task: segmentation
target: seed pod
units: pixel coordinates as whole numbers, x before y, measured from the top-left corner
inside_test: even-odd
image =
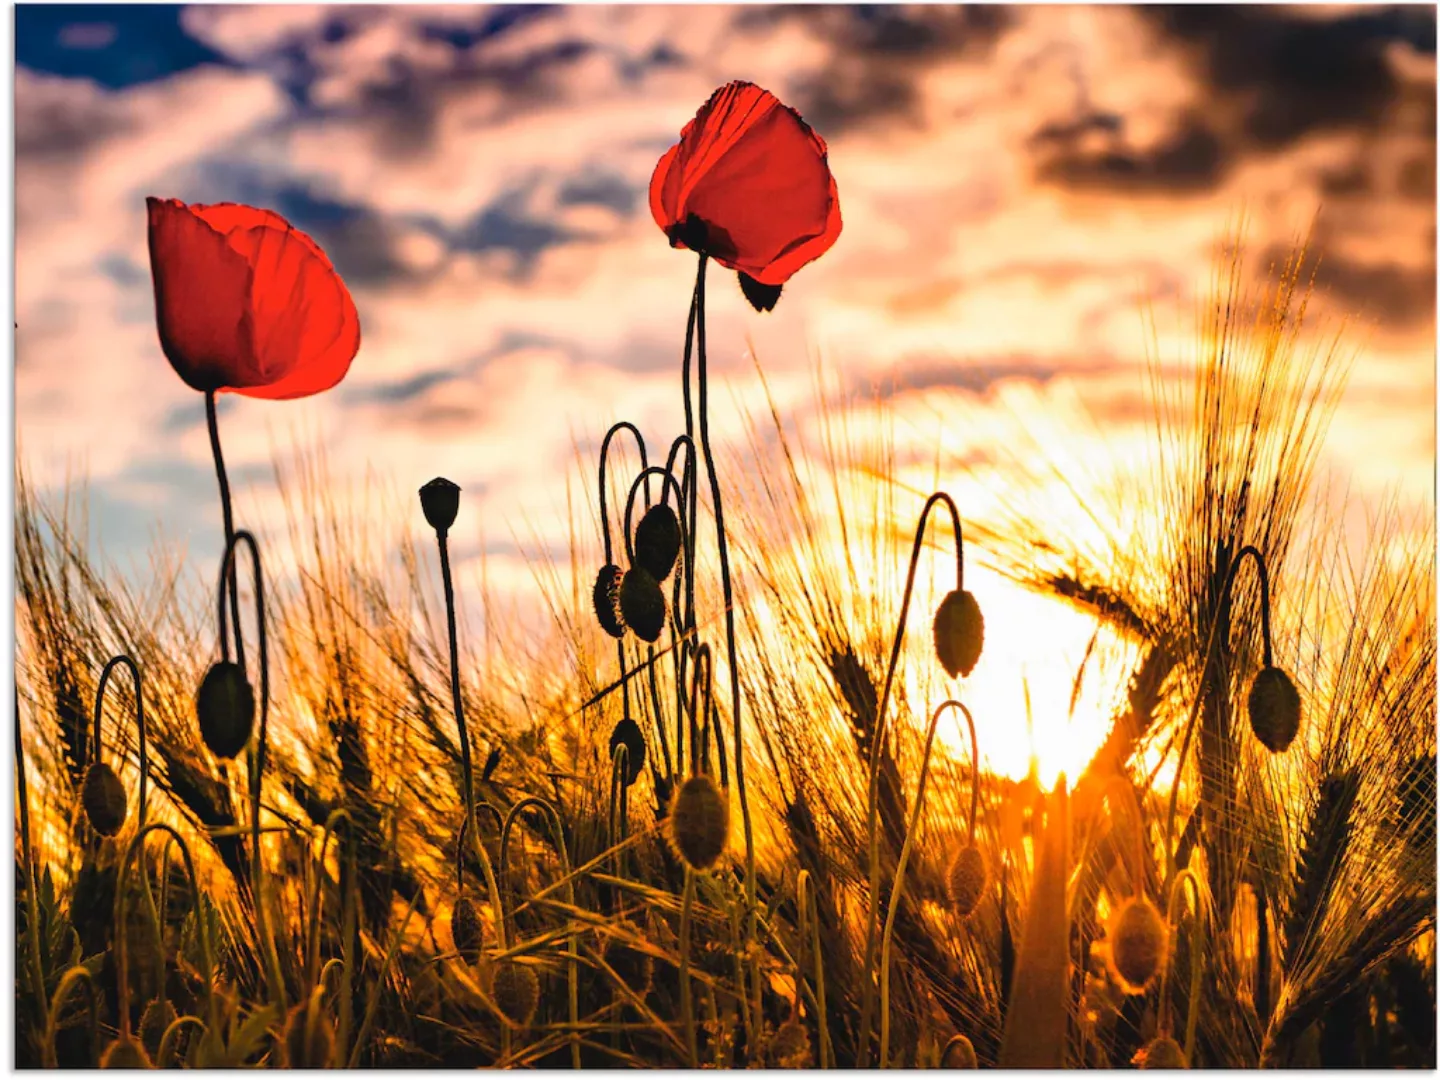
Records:
[[[484,929],[477,907],[468,897],[462,896],[455,903],[452,909],[450,925],[452,938],[459,954],[466,963],[474,965],[479,962],[484,939]]]
[[[635,563],[648,571],[658,582],[666,579],[673,569],[681,547],[681,532],[677,516],[669,506],[662,503],[651,507],[643,516],[636,529],[635,540]]]
[[[1178,1070],[1188,1068],[1182,1048],[1172,1037],[1162,1035],[1151,1042],[1135,1055],[1135,1059],[1141,1069]]]
[[[729,805],[726,796],[708,775],[700,774],[689,778],[678,788],[670,804],[666,825],[666,834],[674,850],[693,870],[704,871],[716,864],[725,849],[729,827]]]
[[[143,1046],[131,1036],[127,1034],[118,1038],[108,1046],[99,1064],[102,1069],[148,1070],[154,1067]]]
[[[419,492],[423,512],[427,522],[440,536],[444,537],[455,521],[458,511],[460,488],[449,480],[437,477],[422,487]]]
[[[1258,740],[1273,753],[1283,753],[1298,733],[1301,717],[1301,704],[1299,694],[1292,681],[1284,671],[1273,666],[1264,668],[1254,677],[1248,697],[1248,709],[1252,730]]]
[[[617,639],[623,637],[626,629],[625,621],[620,608],[620,593],[622,573],[619,567],[612,564],[607,564],[599,570],[594,587],[592,597],[594,609],[599,623],[607,634]]]
[[[82,787],[82,804],[90,825],[103,836],[112,837],[119,833],[125,822],[128,810],[126,793],[123,785],[114,771],[108,764],[97,762],[88,768]]]
[[[617,724],[610,739],[609,746],[612,762],[618,746],[623,744],[626,749],[626,765],[622,780],[626,787],[633,785],[640,775],[646,756],[646,742],[638,724],[631,717],[624,717]]]
[[[178,1017],[178,1013],[167,998],[151,1001],[142,1015],[140,1030],[141,1040],[148,1054],[153,1056],[157,1054],[165,1031]]]
[[[236,663],[221,661],[211,666],[203,679],[196,698],[196,711],[202,739],[215,757],[227,760],[235,758],[249,743],[254,725],[255,709],[254,693],[242,670]]]
[[[947,890],[955,913],[963,918],[967,918],[975,911],[985,894],[988,883],[988,868],[983,852],[973,844],[969,844],[959,852],[949,868],[947,875]]]
[[[628,920],[621,920],[616,927],[619,934],[605,936],[604,960],[614,972],[637,997],[644,999],[651,988],[653,981],[654,960],[650,954],[632,945],[628,941],[642,939],[642,933],[636,924]]]
[[[317,1008],[311,1024],[311,1002],[307,1000],[291,1008],[288,1014],[283,1034],[283,1043],[287,1069],[323,1069],[330,1067],[335,1041],[332,1023],[323,1008]]]
[[[624,621],[640,639],[648,643],[654,643],[659,637],[664,625],[666,606],[664,595],[656,579],[643,567],[635,566],[623,575],[619,594],[620,610]]]
[[[1113,915],[1107,934],[1112,967],[1122,986],[1130,994],[1142,994],[1165,963],[1168,950],[1168,929],[1156,907],[1146,898],[1142,896],[1127,900]]]
[[[940,1067],[950,1069],[978,1069],[978,1060],[972,1043],[969,1038],[959,1033],[950,1039],[943,1051]]]
[[[984,619],[977,602],[970,591],[952,590],[944,599],[937,611],[933,628],[936,653],[943,667],[952,678],[962,675],[968,676],[973,669],[982,651],[984,639]]]
[[[772,1067],[778,1069],[811,1069],[814,1065],[809,1031],[792,1010],[791,1016],[779,1027],[770,1043],[769,1052]]]
[[[492,976],[491,993],[500,1011],[513,1025],[524,1028],[532,1020],[539,1002],[539,985],[537,976],[529,966],[507,960],[496,965]]]

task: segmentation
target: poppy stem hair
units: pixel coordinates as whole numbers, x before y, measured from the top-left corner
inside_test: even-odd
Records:
[[[972,798],[970,820],[970,842],[973,842],[978,795],[979,764],[978,757],[978,741],[973,717],[967,707],[957,700],[949,699],[937,707],[930,718],[915,799],[891,890],[886,920],[882,936],[880,968],[880,1039],[879,1068],[886,1069],[889,1058],[889,982],[890,952],[894,923],[903,891],[905,871],[918,829],[934,741],[940,717],[947,708],[959,710],[963,715],[971,737],[972,755]]]
[[[206,418],[211,448],[215,466],[221,501],[224,536],[227,549],[232,545],[234,534],[231,495],[219,435],[215,390],[210,390],[205,393]],[[235,569],[231,567],[229,576],[231,593],[237,597],[233,611],[235,634],[237,645],[237,662],[242,671],[245,667],[243,645],[241,637]],[[223,590],[221,619],[223,624]],[[222,624],[222,649],[224,641],[224,632]]]
[[[1218,631],[1223,621],[1220,615],[1229,598],[1238,571],[1247,555],[1253,559],[1260,579],[1261,589],[1262,628],[1265,667],[1271,666],[1273,657],[1270,624],[1269,579],[1263,554],[1254,545],[1246,545],[1236,556],[1230,565],[1212,615],[1201,671],[1177,759],[1175,778],[1171,786],[1166,822],[1167,890],[1177,870],[1174,828],[1181,777],[1218,644]]]
[[[951,519],[956,545],[957,591],[963,590],[963,533],[958,509],[948,493],[940,491],[929,496],[920,515],[914,539],[900,611],[883,689],[875,716],[874,729],[871,738],[867,804],[867,828],[870,886],[866,925],[866,944],[858,1068],[864,1068],[868,1060],[873,1000],[872,966],[874,959],[879,883],[879,846],[877,830],[877,799],[879,768],[885,731],[885,717],[899,656],[902,649],[908,612],[929,516],[936,504],[943,504]]]
[[[135,705],[135,715],[139,744],[138,750],[140,774],[139,783],[138,828],[144,829],[147,799],[148,757],[142,683],[140,671],[134,660],[127,655],[121,654],[110,659],[102,670],[96,693],[93,722],[95,753],[95,760],[100,761],[102,741],[102,720],[105,695],[111,676],[116,667],[123,665],[129,668],[134,685]]]

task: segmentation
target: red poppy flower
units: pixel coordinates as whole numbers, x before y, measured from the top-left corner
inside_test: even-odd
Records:
[[[316,394],[337,384],[345,375],[361,343],[358,315],[348,290],[319,245],[274,212],[237,204],[193,205],[148,197],[150,255],[159,335],[164,353],[185,383],[202,392],[228,390],[259,398],[290,399]]]
[[[819,257],[835,243],[842,226],[836,182],[828,167],[826,144],[794,111],[769,92],[748,82],[733,82],[717,90],[682,131],[680,141],[662,157],[651,180],[650,195],[652,215],[674,246],[705,252],[716,261],[763,286],[778,287],[805,264]]]

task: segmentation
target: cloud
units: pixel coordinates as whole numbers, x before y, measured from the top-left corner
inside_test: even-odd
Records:
[[[107,540],[143,548],[146,512],[219,553],[201,399],[172,376],[154,338],[143,195],[271,205],[323,244],[350,285],[362,318],[363,350],[335,392],[292,404],[226,399],[221,414],[227,460],[256,516],[279,511],[267,464],[298,432],[323,443],[335,472],[354,479],[372,466],[407,493],[440,470],[455,478],[496,546],[521,522],[555,553],[567,544],[566,483],[591,484],[574,451],[592,455],[611,421],[632,418],[658,446],[681,430],[680,357],[694,261],[667,246],[650,218],[647,190],[656,160],[718,83],[750,77],[798,105],[828,141],[846,225],[836,248],[793,279],[772,316],[752,313],[729,272],[710,267],[708,340],[716,440],[744,443],[744,409],[765,407],[752,350],[786,416],[805,412],[816,352],[854,388],[892,386],[888,407],[932,417],[904,435],[906,455],[932,462],[933,411],[994,408],[1019,385],[1046,388],[1030,406],[1048,416],[1062,387],[1087,396],[1101,415],[1130,425],[1148,343],[1141,314],[1149,305],[1162,357],[1194,355],[1187,326],[1210,279],[1216,242],[1245,206],[1256,274],[1326,205],[1315,238],[1324,259],[1315,311],[1369,318],[1357,410],[1383,426],[1417,497],[1428,497],[1426,431],[1433,445],[1435,64],[1433,11],[1242,9],[616,6],[497,8],[263,5],[183,8],[177,25],[216,60],[123,88],[20,66],[16,73],[17,415],[28,463],[50,484],[80,459],[106,494]],[[1337,449],[1341,463],[1374,481],[1361,441]]]

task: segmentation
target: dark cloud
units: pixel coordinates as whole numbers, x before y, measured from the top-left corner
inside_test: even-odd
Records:
[[[1316,130],[1371,127],[1381,122],[1400,92],[1400,84],[1384,54],[1388,46],[1401,41],[1433,56],[1436,42],[1435,8],[1424,6],[1387,7],[1334,18],[1314,18],[1279,7],[1202,5],[1174,5],[1137,8],[1171,37],[1199,53],[1202,73],[1214,94],[1243,101],[1243,133],[1261,147],[1280,147]]]
[[[532,216],[526,207],[527,192],[517,191],[502,196],[475,216],[450,237],[451,250],[478,252],[496,250],[509,251],[517,256],[517,272],[523,275],[529,271],[537,257],[548,248],[567,243],[577,238],[575,234],[548,221]]]
[[[1318,293],[1338,302],[1340,307],[1381,325],[1389,332],[1412,331],[1433,322],[1436,309],[1436,285],[1435,238],[1433,228],[1424,249],[1432,255],[1418,266],[1389,261],[1365,262],[1336,254],[1332,248],[1322,243],[1318,246],[1324,253],[1315,269],[1315,286]],[[1288,247],[1272,244],[1256,261],[1257,266],[1283,266],[1292,254]]]
[[[866,393],[874,390],[886,398],[933,390],[957,390],[983,395],[1005,380],[1022,380],[1043,384],[1061,375],[1080,375],[1099,374],[1117,369],[1117,365],[1102,361],[1080,361],[1070,357],[1041,360],[1030,356],[1017,355],[978,360],[926,357],[916,357],[899,362],[880,387],[853,385],[852,391]]]
[[[1077,189],[1099,189],[1124,192],[1184,193],[1209,190],[1221,181],[1231,161],[1219,136],[1202,118],[1190,113],[1179,118],[1175,130],[1157,145],[1143,150],[1129,145],[1122,120],[1110,114],[1098,114],[1072,122],[1047,125],[1034,135],[1029,143],[1037,158],[1037,178]]]
[[[878,122],[915,119],[919,100],[916,83],[928,65],[960,57],[983,58],[1014,19],[1005,7],[988,5],[896,6],[871,4],[839,7],[824,5],[784,5],[740,10],[736,17],[737,28],[759,29],[790,20],[802,22],[833,48],[832,58],[822,70],[795,80],[783,94],[817,130],[832,134]]]

